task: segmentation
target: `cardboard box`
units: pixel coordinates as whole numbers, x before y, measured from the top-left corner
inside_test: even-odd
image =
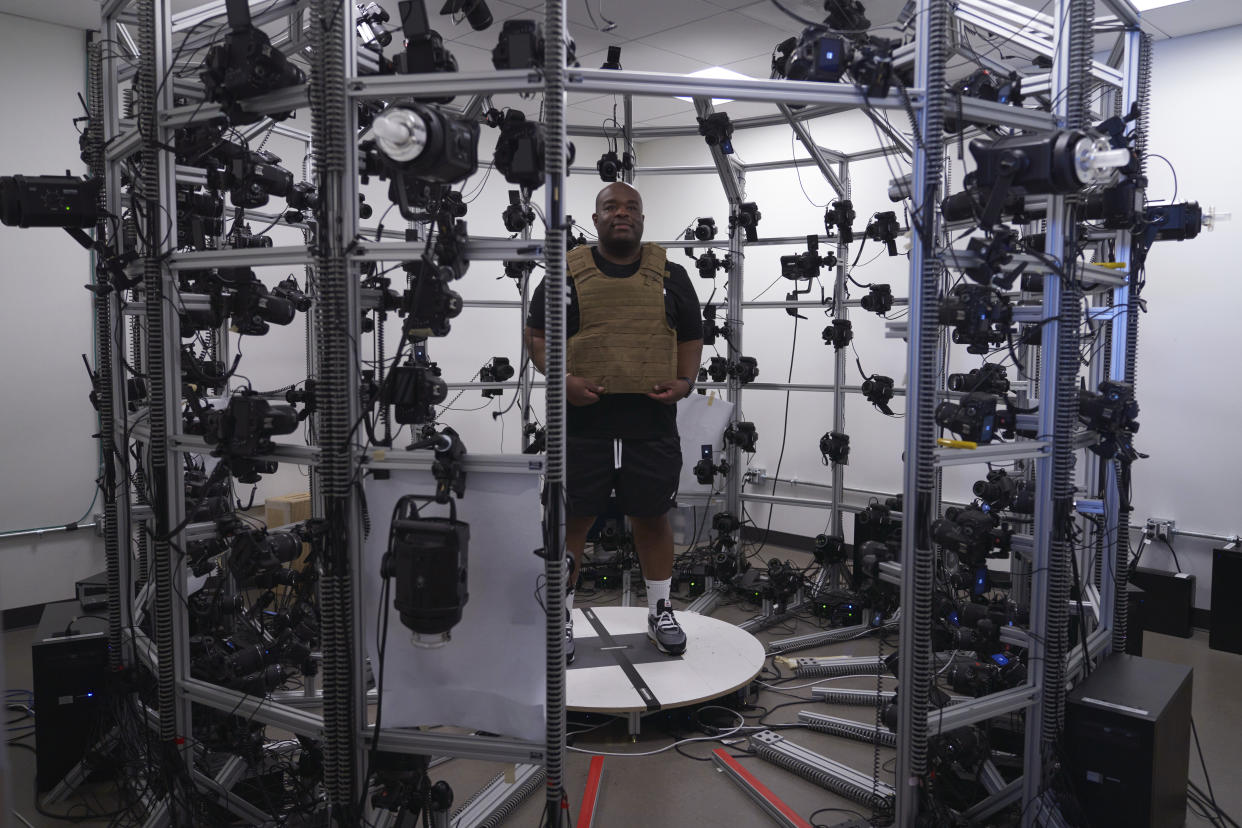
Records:
[[[309,493],[296,493],[287,495],[268,498],[265,502],[265,522],[269,530],[274,530],[280,527],[310,519],[312,515],[311,498]],[[291,568],[299,572],[305,567],[310,548],[310,544],[303,544],[302,554],[290,564]],[[283,595],[286,589],[282,587],[276,593]]]
[[[269,530],[290,524],[310,519],[312,511],[310,493],[296,493],[293,494],[268,498],[265,502],[265,522]]]

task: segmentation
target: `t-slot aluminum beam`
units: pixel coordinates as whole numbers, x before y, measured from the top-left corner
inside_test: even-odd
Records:
[[[896,746],[896,734],[885,729],[878,729],[874,723],[868,723],[801,710],[798,715],[798,721],[809,729],[869,744],[878,744],[891,748]]]
[[[707,591],[692,602],[682,611],[687,612],[692,612],[704,615],[709,615],[713,613],[724,596],[723,588],[714,588]]]
[[[498,774],[485,786],[464,802],[453,814],[450,822],[451,828],[489,828],[500,824],[532,792],[542,784],[545,778],[545,770],[538,764],[520,764],[505,773]]]
[[[881,813],[892,811],[896,793],[892,786],[880,780],[816,753],[793,742],[772,731],[761,731],[750,736],[749,741],[751,749],[764,759],[841,796],[871,807]]]
[[[891,623],[880,627],[875,627],[865,624],[806,634],[789,638],[774,640],[768,644],[768,652],[779,653],[785,653],[817,646],[824,644],[850,640],[877,631],[891,627]]]
[[[789,125],[835,193],[838,198],[847,198],[846,189],[841,179],[833,169],[829,160],[824,154],[811,135],[806,125],[795,118],[793,113],[788,104],[778,104],[778,109],[786,118]]]
[[[743,199],[741,186],[738,180],[738,171],[718,144],[709,147],[710,153],[730,206],[732,212]],[[715,113],[709,98],[694,98],[694,104],[699,118],[706,118]],[[737,234],[741,234],[742,230],[738,227]]]

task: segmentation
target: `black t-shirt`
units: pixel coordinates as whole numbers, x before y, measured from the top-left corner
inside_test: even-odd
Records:
[[[571,436],[635,439],[651,439],[676,434],[676,406],[664,404],[640,394],[604,394],[599,402],[586,406],[566,405],[566,433]],[[668,324],[676,330],[678,343],[702,339],[702,317],[697,295],[685,268],[667,260],[664,297]],[[545,330],[545,285],[541,282],[533,293],[526,325],[535,330]],[[627,278],[638,273],[640,262],[620,266],[603,258],[592,248],[594,262],[604,275],[614,278]],[[567,277],[570,299],[566,314],[566,338],[576,335],[580,326],[579,307],[573,280]]]

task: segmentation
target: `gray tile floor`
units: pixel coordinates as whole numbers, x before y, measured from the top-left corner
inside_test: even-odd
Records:
[[[592,753],[638,754],[664,750],[647,756],[606,756],[597,826],[680,826],[727,827],[771,824],[758,807],[708,761],[695,761],[668,749],[674,738],[657,722],[647,721],[637,742],[630,740],[623,725],[609,725],[575,737],[572,750],[566,754],[565,777],[571,816],[576,818]],[[1236,818],[1242,817],[1242,789],[1237,760],[1242,731],[1242,656],[1209,650],[1204,632],[1188,640],[1147,633],[1144,655],[1194,667],[1194,711],[1205,758],[1220,806]],[[739,760],[804,818],[821,808],[864,809],[755,757]],[[783,734],[806,747],[868,773],[877,761],[884,781],[893,782],[894,751],[882,748],[877,759],[870,746],[804,730],[790,730]],[[33,826],[62,824],[37,814],[33,805],[33,754],[27,750],[11,750],[13,808]],[[461,802],[503,768],[497,764],[453,761],[433,769],[433,779],[447,779]],[[802,708],[867,722],[875,713],[870,708],[830,706],[812,702],[800,703],[793,698],[764,689],[758,704],[770,707],[787,702],[796,702],[773,713],[768,722],[792,722]],[[3,633],[8,687],[29,688],[32,627]],[[798,655],[875,655],[879,642],[872,637],[803,652]],[[539,824],[543,793],[541,788],[510,817],[506,824],[532,827]],[[718,609],[716,617],[733,621],[745,620],[755,608],[735,605]],[[759,634],[764,641],[813,630],[807,622]],[[686,744],[682,750],[699,759],[709,756],[716,742]],[[845,813],[823,812],[814,820],[817,825],[834,825]],[[875,688],[874,679],[853,679],[836,683],[843,687]],[[1203,785],[1203,774],[1192,746],[1191,777]],[[1210,825],[1204,819],[1188,813],[1187,826]],[[790,692],[805,699],[810,689],[800,688]],[[106,821],[89,821],[84,825],[106,825]],[[732,749],[739,752],[746,747],[743,741]]]

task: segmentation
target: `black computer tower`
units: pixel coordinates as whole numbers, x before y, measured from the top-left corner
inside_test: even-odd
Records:
[[[1189,667],[1119,653],[1111,655],[1067,695],[1064,757],[1088,823],[1093,828],[1173,828],[1184,825],[1189,758],[1192,672]]]
[[[54,788],[104,734],[100,731],[104,717],[104,685],[107,673],[107,646],[106,623],[99,618],[88,616],[77,600],[49,604],[45,608],[31,650],[35,712],[36,762],[36,787],[41,794]]]
[[[1195,576],[1187,573],[1175,573],[1143,567],[1136,567],[1131,574],[1131,580],[1146,592],[1144,611],[1145,630],[1189,639],[1193,630],[1193,607],[1196,581]]]
[[[1238,600],[1242,593],[1242,550],[1231,544],[1231,548],[1213,549],[1212,583],[1211,592],[1209,648],[1242,654],[1242,600]]]

